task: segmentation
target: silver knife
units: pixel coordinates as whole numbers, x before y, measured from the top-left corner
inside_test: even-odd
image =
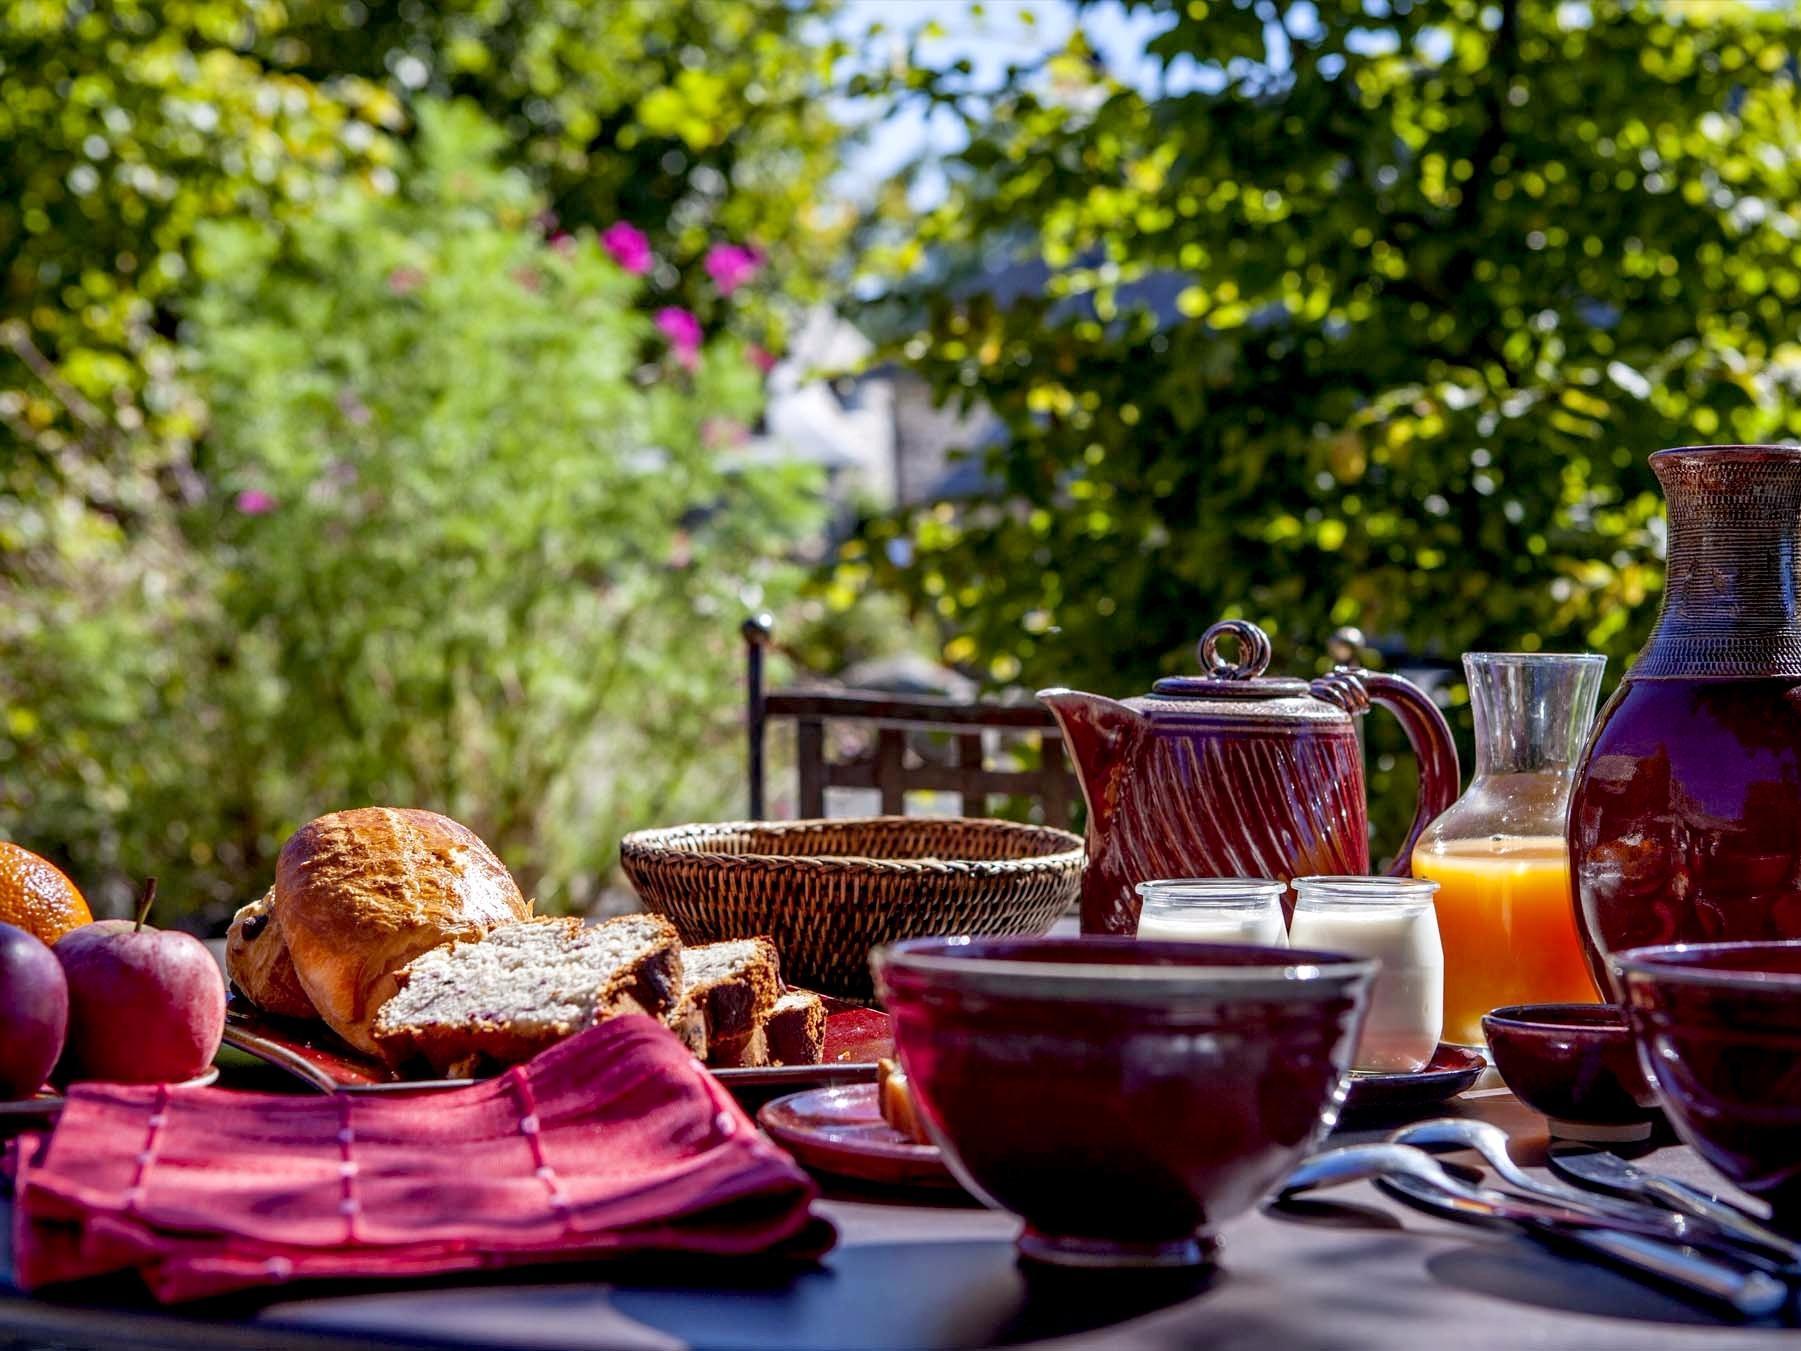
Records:
[[[1552,1170],[1573,1181],[1605,1191],[1649,1200],[1704,1220],[1737,1240],[1757,1246],[1791,1264],[1801,1265],[1801,1243],[1775,1232],[1748,1213],[1680,1180],[1645,1171],[1607,1151],[1553,1150],[1549,1158]]]

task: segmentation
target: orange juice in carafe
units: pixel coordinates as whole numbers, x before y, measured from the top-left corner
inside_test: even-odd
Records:
[[[1598,1001],[1577,934],[1564,835],[1571,791],[1599,692],[1604,658],[1589,654],[1469,653],[1463,659],[1475,732],[1476,770],[1468,790],[1427,828],[1412,852],[1413,873],[1440,883],[1435,902],[1445,961],[1444,1039],[1474,1047],[1484,1044],[1480,1018],[1493,1008],[1511,1004]]]
[[[1571,900],[1568,858],[1562,835],[1436,841],[1414,851],[1413,873],[1440,883],[1436,902],[1445,962],[1445,1040],[1478,1046],[1482,1044],[1481,1016],[1497,1006],[1545,1002],[1594,1002],[1599,999],[1579,943]]]

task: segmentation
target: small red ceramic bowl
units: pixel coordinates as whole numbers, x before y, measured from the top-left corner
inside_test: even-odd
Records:
[[[1624,990],[1632,1026],[1649,1073],[1677,1132],[1699,1155],[1739,1187],[1770,1202],[1779,1224],[1801,1231],[1801,942],[1732,942],[1638,948],[1614,954],[1611,962]]]
[[[880,948],[871,960],[921,1116],[960,1181],[988,1204],[1025,1220],[1020,1252],[1033,1260],[1080,1266],[1191,1266],[1212,1260],[1217,1225],[1254,1205],[1318,1141],[1336,1118],[1376,964],[1342,955],[1304,950],[1095,937],[916,939]]]
[[[1510,1006],[1494,1010],[1481,1019],[1491,1060],[1510,1090],[1528,1106],[1548,1117],[1552,1135],[1598,1142],[1618,1142],[1648,1139],[1658,1114],[1657,1095],[1644,1076],[1625,1010],[1615,1005],[1566,1003]]]

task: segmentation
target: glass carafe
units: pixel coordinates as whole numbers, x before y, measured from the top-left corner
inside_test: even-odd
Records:
[[[1469,790],[1427,828],[1412,856],[1414,874],[1440,883],[1436,901],[1445,961],[1444,1039],[1477,1047],[1483,1043],[1480,1018],[1493,1008],[1522,1003],[1598,1001],[1575,925],[1565,827],[1576,770],[1594,714],[1606,657],[1586,654],[1473,653],[1464,655],[1475,733],[1476,769]]]

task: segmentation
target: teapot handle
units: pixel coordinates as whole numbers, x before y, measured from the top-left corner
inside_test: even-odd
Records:
[[[1419,783],[1416,813],[1405,841],[1388,875],[1405,875],[1410,871],[1412,850],[1426,827],[1456,801],[1460,786],[1460,768],[1448,721],[1429,697],[1414,684],[1396,675],[1342,666],[1311,684],[1312,694],[1359,716],[1373,703],[1388,709],[1402,725],[1418,763]]]

